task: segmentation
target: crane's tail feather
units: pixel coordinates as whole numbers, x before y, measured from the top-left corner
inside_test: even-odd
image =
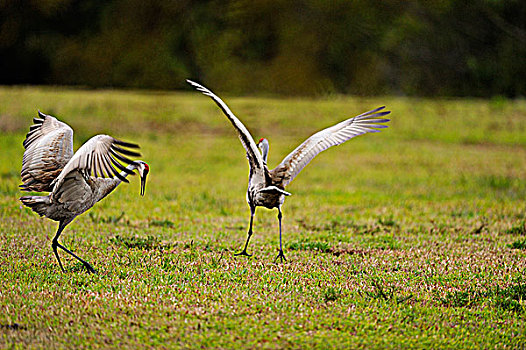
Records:
[[[259,190],[259,192],[268,193],[277,193],[282,194],[286,196],[290,196],[292,194],[288,192],[275,186],[268,186]]]
[[[24,205],[30,208],[34,211],[41,216],[47,215],[46,214],[47,210],[50,204],[50,201],[49,196],[24,196],[20,198],[20,200]]]

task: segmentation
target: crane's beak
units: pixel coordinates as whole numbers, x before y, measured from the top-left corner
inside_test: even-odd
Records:
[[[141,196],[144,196],[146,183],[147,174],[148,174],[146,171],[145,173],[141,175]]]
[[[146,163],[142,162],[141,163],[138,168],[140,177],[141,179],[141,196],[144,196],[146,183],[147,176],[149,172],[149,167]]]

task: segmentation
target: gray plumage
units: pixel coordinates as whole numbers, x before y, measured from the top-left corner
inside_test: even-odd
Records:
[[[126,148],[138,148],[137,145],[120,141],[108,135],[98,135],[93,137],[74,153],[73,148],[73,130],[66,124],[51,116],[38,112],[39,118],[34,118],[35,124],[31,126],[23,144],[25,148],[22,165],[21,176],[23,183],[20,187],[23,191],[50,192],[47,196],[24,196],[20,198],[21,202],[40,215],[59,222],[59,227],[52,243],[53,250],[62,270],[64,270],[57,252],[57,246],[82,262],[89,272],[95,272],[92,266],[58,243],[58,238],[65,227],[77,216],[88,210],[114,190],[122,182],[128,182],[126,176],[133,174],[137,168],[141,176],[141,194],[144,194],[144,187],[149,167],[144,161],[133,161],[125,156],[140,156],[140,154]]]
[[[371,132],[379,132],[379,129],[387,128],[388,119],[380,118],[390,113],[390,111],[385,111],[383,106],[346,120],[318,132],[310,137],[289,154],[283,160],[276,168],[269,170],[267,166],[267,161],[269,146],[267,139],[261,139],[257,145],[248,130],[220,98],[207,88],[190,80],[186,80],[189,84],[205,95],[210,97],[218,105],[237,131],[242,144],[246,151],[250,169],[247,193],[247,199],[251,212],[247,241],[242,252],[235,255],[243,255],[250,256],[246,251],[252,232],[253,217],[257,206],[262,206],[269,209],[278,208],[280,239],[280,246],[277,258],[284,259],[281,236],[281,220],[282,216],[281,207],[286,196],[291,195],[284,189],[317,154],[333,146],[338,145],[356,136]],[[261,153],[257,151],[259,146]]]

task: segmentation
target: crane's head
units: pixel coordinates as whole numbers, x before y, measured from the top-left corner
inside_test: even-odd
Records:
[[[269,143],[267,139],[265,138],[261,138],[258,143],[258,146],[261,151],[263,158],[263,160],[266,164],[269,151]]]
[[[147,176],[149,172],[149,166],[146,162],[140,160],[136,161],[135,162],[135,163],[141,179],[141,196],[144,196],[146,181]]]

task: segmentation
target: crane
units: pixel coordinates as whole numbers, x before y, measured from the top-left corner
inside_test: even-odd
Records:
[[[333,146],[343,143],[356,136],[371,132],[378,132],[383,128],[387,128],[388,119],[380,118],[390,113],[390,111],[384,111],[385,105],[341,122],[318,132],[311,136],[285,157],[276,168],[269,170],[267,166],[267,161],[269,150],[269,144],[267,139],[261,138],[257,145],[247,129],[220,98],[207,88],[193,81],[187,79],[188,83],[198,91],[211,98],[219,107],[230,121],[236,130],[242,144],[245,149],[250,168],[248,186],[246,197],[251,213],[247,239],[243,250],[235,255],[252,256],[246,251],[253,232],[252,228],[256,207],[260,206],[270,209],[277,208],[279,225],[279,252],[275,260],[280,258],[281,262],[286,259],[283,252],[282,243],[282,213],[281,209],[286,196],[292,195],[284,189],[314,157],[321,152]]]
[[[90,274],[96,272],[92,266],[58,242],[59,237],[66,226],[78,216],[88,210],[114,190],[122,182],[129,182],[126,178],[137,170],[141,178],[141,196],[144,195],[146,180],[149,169],[148,164],[140,160],[133,161],[125,156],[141,156],[136,152],[129,149],[139,149],[138,145],[118,140],[108,135],[96,135],[83,144],[74,154],[73,149],[73,131],[70,126],[51,116],[38,111],[39,118],[33,118],[34,122],[23,143],[25,150],[23,157],[21,175],[22,181],[21,190],[35,192],[51,192],[47,195],[39,196],[22,196],[20,201],[41,216],[59,222],[58,229],[52,241],[52,248],[61,269],[65,271],[57,251],[60,248],[81,262]]]

